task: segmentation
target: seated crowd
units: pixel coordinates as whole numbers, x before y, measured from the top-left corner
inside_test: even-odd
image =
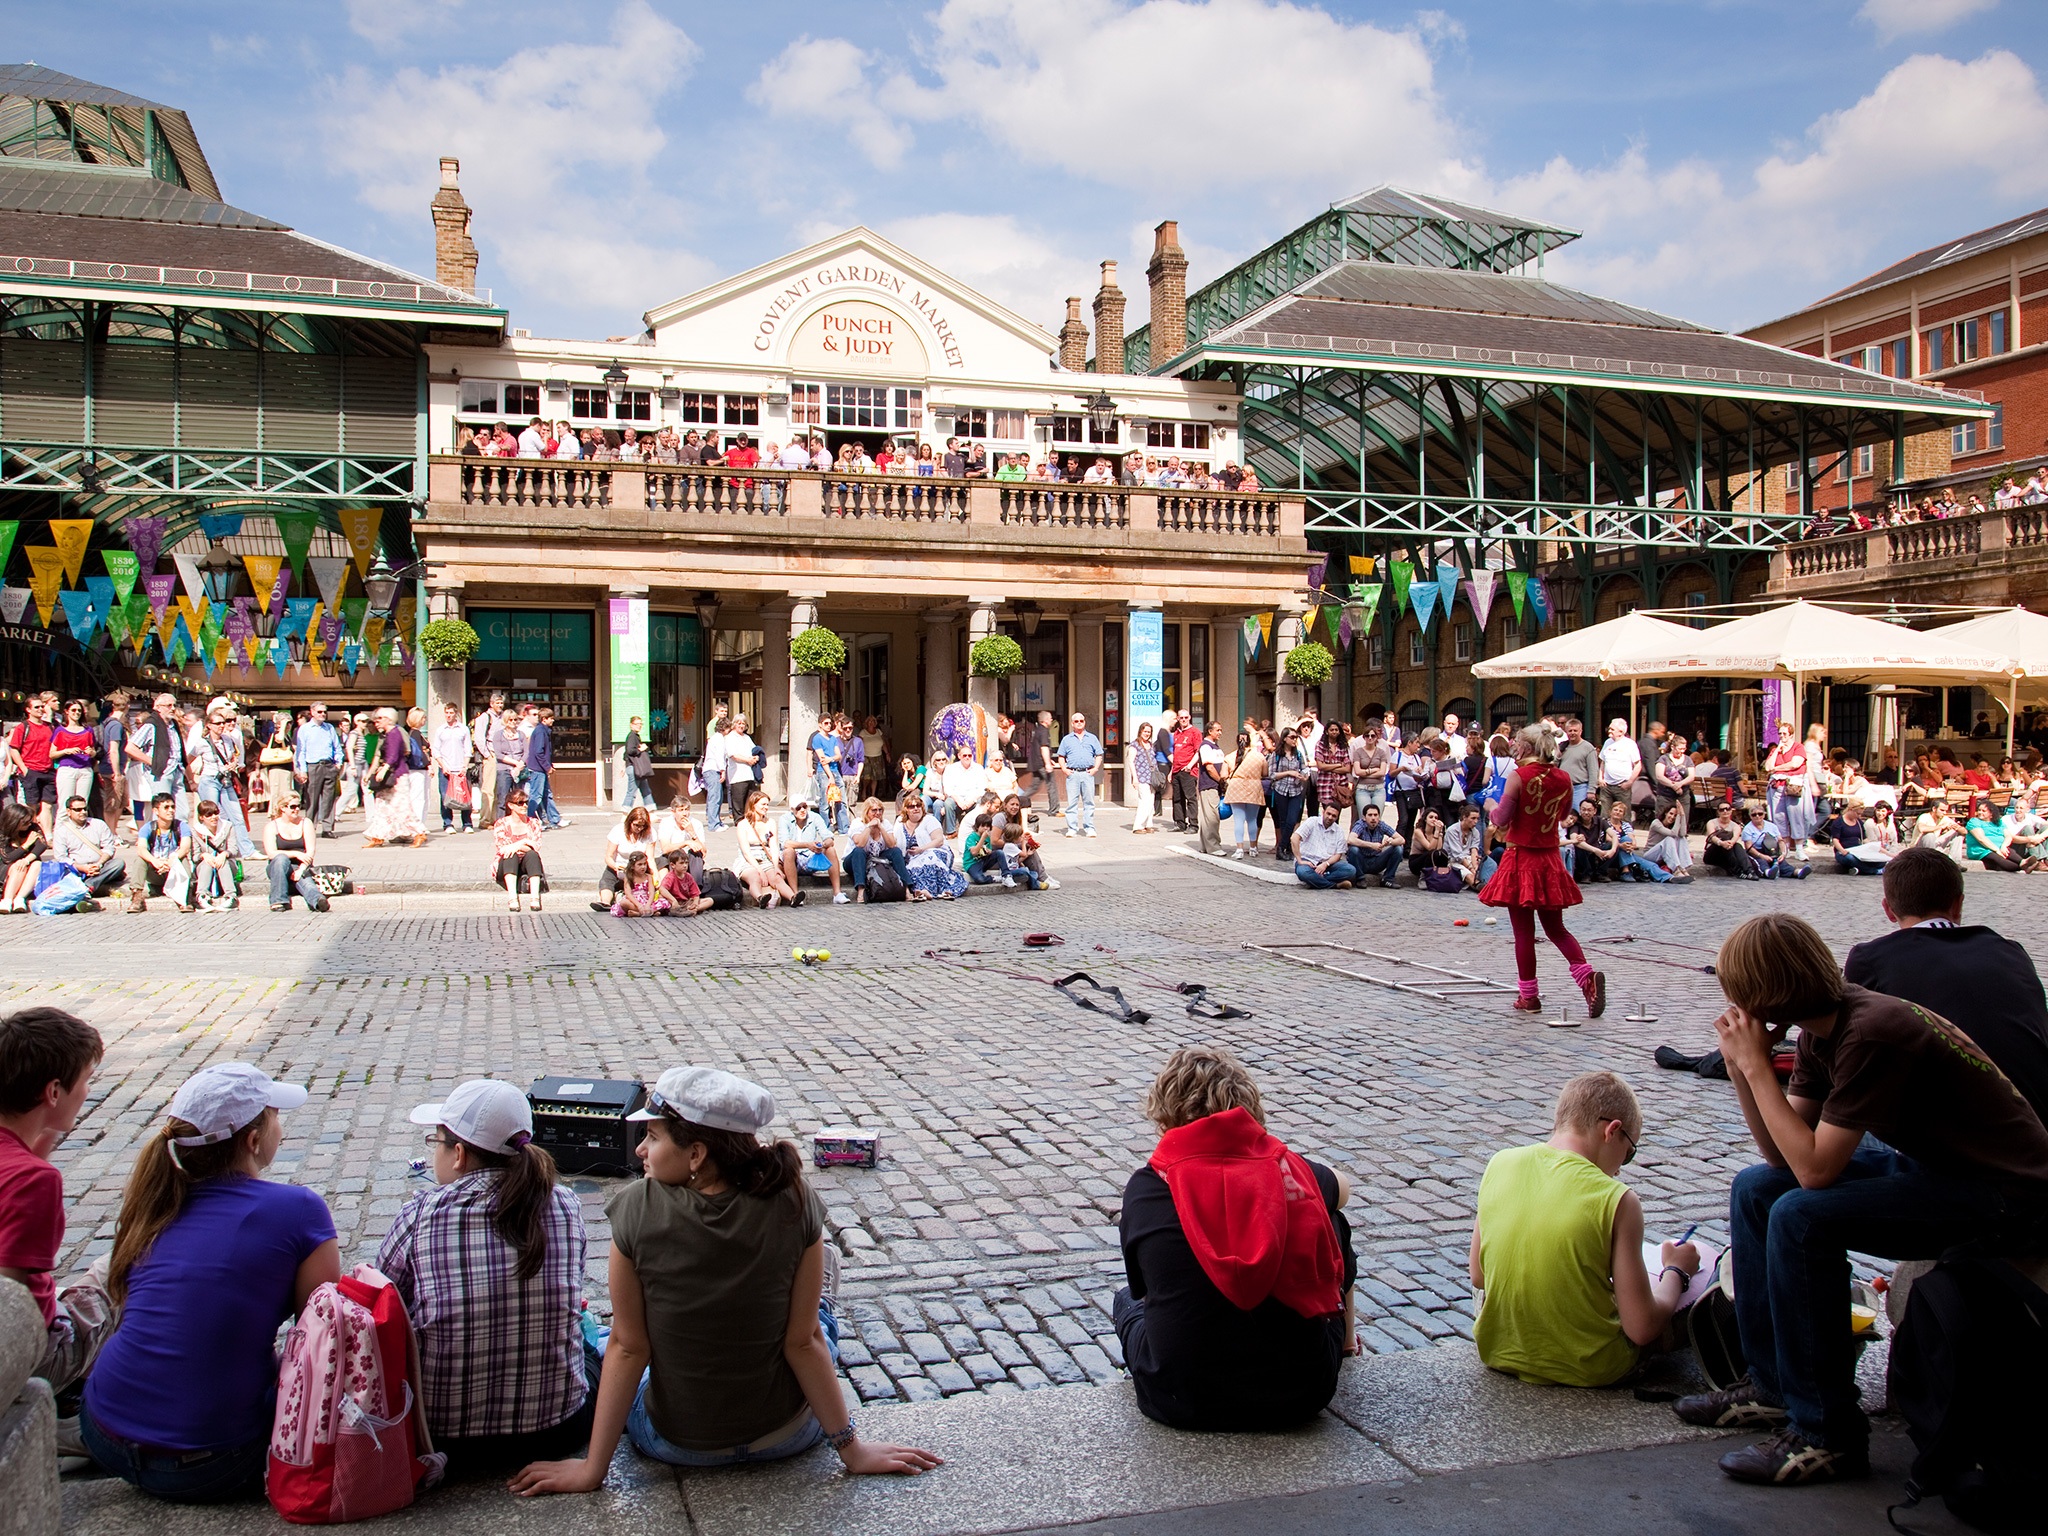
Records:
[[[1562,1087],[1546,1141],[1498,1151],[1479,1180],[1469,1256],[1480,1361],[1524,1381],[1596,1388],[1629,1383],[1648,1356],[1675,1347],[1677,1314],[1729,1285],[1746,1375],[1673,1406],[1688,1423],[1773,1432],[1719,1460],[1735,1479],[1784,1486],[1867,1474],[1869,1429],[1855,1383],[1847,1254],[1928,1259],[1967,1239],[1992,1252],[2034,1252],[2048,1235],[2048,1014],[2039,977],[2022,947],[1963,921],[1961,876],[1938,852],[1910,849],[1884,869],[1884,908],[1899,930],[1851,950],[1847,976],[1813,927],[1782,911],[1748,919],[1720,946],[1714,973],[1729,1005],[1713,1024],[1760,1161],[1734,1178],[1725,1256],[1682,1238],[1652,1245],[1641,1199],[1620,1180],[1649,1134],[1638,1099],[1611,1071],[1583,1072]],[[522,1496],[599,1488],[623,1438],[640,1457],[691,1469],[795,1456],[827,1442],[850,1471],[918,1473],[939,1465],[928,1451],[861,1440],[837,1377],[837,1251],[795,1145],[761,1139],[778,1112],[767,1089],[712,1067],[665,1070],[638,1112],[644,1173],[609,1196],[609,1328],[585,1296],[587,1234],[579,1202],[560,1186],[524,1094],[505,1081],[472,1080],[409,1113],[427,1132],[431,1184],[398,1210],[376,1254],[415,1329],[423,1413],[455,1476],[500,1475]],[[206,1067],[185,1082],[137,1155],[106,1260],[60,1291],[53,1276],[64,1241],[63,1183],[49,1157],[80,1115],[104,1050],[96,1030],[71,1014],[39,1006],[0,1020],[0,1274],[28,1286],[48,1330],[37,1372],[61,1397],[60,1443],[159,1498],[196,1503],[253,1497],[262,1487],[277,1392],[276,1331],[342,1271],[334,1221],[318,1192],[264,1177],[306,1092],[239,1061]],[[1125,1187],[1119,1225],[1126,1281],[1111,1309],[1141,1411],[1183,1431],[1278,1430],[1308,1423],[1332,1401],[1344,1356],[1356,1353],[1349,1180],[1272,1135],[1259,1085],[1227,1049],[1191,1045],[1172,1052],[1144,1100],[1158,1141]],[[1928,1006],[1967,988],[1978,1007],[1954,1023]],[[1772,1057],[1797,1032],[1789,1081]]]

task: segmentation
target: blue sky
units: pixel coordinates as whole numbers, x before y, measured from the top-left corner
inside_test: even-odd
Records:
[[[573,7],[512,0],[344,0],[328,4],[103,0],[92,7],[34,7],[10,17],[8,53],[187,109],[229,200],[359,251],[431,272],[428,212],[440,153],[459,153],[483,259],[479,281],[538,335],[602,336],[636,331],[644,309],[853,223],[865,223],[1052,330],[1065,293],[1093,294],[1097,261],[1117,258],[1138,320],[1152,224],[1177,217],[1197,285],[1330,202],[1385,180],[1547,219],[1585,232],[1549,275],[1693,319],[1736,328],[1784,313],[1901,255],[2048,202],[2048,4],[2019,0],[1457,0],[1436,7],[1239,0],[869,0],[859,5],[600,0]]]

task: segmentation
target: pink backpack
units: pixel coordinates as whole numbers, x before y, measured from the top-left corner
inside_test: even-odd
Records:
[[[416,1386],[419,1376],[418,1348],[403,1303],[389,1279],[368,1265],[359,1265],[349,1276],[315,1289],[288,1335],[281,1365],[267,1479],[269,1501],[286,1521],[311,1524],[344,1523],[385,1515],[413,1503],[416,1491],[438,1483],[446,1460],[434,1452]]]

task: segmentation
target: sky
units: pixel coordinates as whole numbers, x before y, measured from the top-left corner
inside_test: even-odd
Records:
[[[7,53],[187,110],[227,200],[336,244],[432,275],[431,200],[441,154],[458,154],[482,260],[477,282],[537,336],[603,337],[637,333],[644,310],[859,223],[1054,332],[1067,294],[1094,295],[1100,260],[1118,260],[1133,327],[1142,321],[1153,225],[1177,218],[1194,289],[1336,201],[1386,181],[1581,230],[1545,274],[1583,289],[1732,330],[1778,317],[1902,256],[2048,203],[2048,4],[2024,0],[1451,0],[1437,7],[1286,0],[770,0],[764,4],[591,0],[569,7],[516,0],[101,0],[92,6],[24,7],[10,18]]]

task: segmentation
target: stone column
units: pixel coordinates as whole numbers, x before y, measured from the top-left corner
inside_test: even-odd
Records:
[[[950,612],[932,611],[925,613],[923,696],[919,739],[915,750],[921,762],[929,756],[930,745],[927,735],[932,720],[943,706],[958,702],[955,658],[954,617]]]
[[[972,648],[975,643],[996,633],[996,612],[1005,599],[999,595],[969,597],[971,606],[968,617],[968,641],[970,668],[967,686],[969,704],[979,704],[991,717],[998,712],[999,679],[991,677],[975,677],[971,671]]]
[[[787,680],[789,710],[787,788],[789,798],[807,795],[809,791],[808,743],[817,726],[821,706],[822,678],[817,675],[796,672],[792,663]],[[823,593],[792,593],[786,642],[794,642],[796,637],[819,623],[818,601]]]
[[[466,667],[456,666],[445,668],[430,667],[426,669],[427,689],[426,706],[430,733],[442,724],[442,706],[448,703],[456,704],[458,719],[468,720],[465,695]],[[429,584],[426,590],[428,620],[461,619],[463,586],[459,583]]]
[[[782,715],[791,705],[789,649],[789,622],[795,606],[790,598],[767,601],[760,606],[760,625],[763,638],[763,669],[760,710],[762,718],[753,722],[752,735],[763,754],[757,778],[772,800],[782,800],[787,788],[781,756],[780,738]]]
[[[1276,612],[1271,643],[1272,647],[1275,683],[1274,725],[1277,731],[1298,722],[1305,700],[1305,688],[1288,681],[1285,669],[1287,654],[1303,640],[1301,611],[1291,609],[1282,609]]]

